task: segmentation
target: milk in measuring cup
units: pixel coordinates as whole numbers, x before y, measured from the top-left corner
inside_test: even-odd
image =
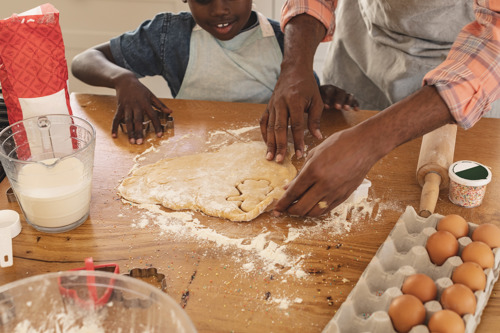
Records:
[[[77,157],[70,157],[62,160],[52,159],[43,160],[39,163],[26,164],[19,173],[19,184],[16,194],[26,218],[32,223],[42,227],[59,227],[69,225],[83,218],[89,211],[91,192],[91,176],[85,174],[84,164]]]

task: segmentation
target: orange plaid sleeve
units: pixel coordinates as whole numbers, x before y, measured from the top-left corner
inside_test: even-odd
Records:
[[[323,41],[327,41],[331,40],[335,26],[335,20],[334,11],[337,4],[337,0],[287,0],[282,9],[281,24],[282,31],[288,22],[293,17],[304,13],[312,16],[319,20],[324,25],[327,30],[327,33]]]
[[[448,106],[452,115],[460,126],[466,129],[471,127],[487,112],[491,109],[491,103],[500,98],[500,0],[475,0],[474,8],[476,20],[463,28],[444,62],[424,76],[424,84],[435,86]]]

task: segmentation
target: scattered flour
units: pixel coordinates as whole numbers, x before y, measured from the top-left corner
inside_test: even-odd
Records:
[[[143,229],[151,224],[157,226],[160,230],[159,237],[166,234],[170,236],[189,238],[209,242],[222,249],[238,249],[245,252],[245,256],[234,256],[234,262],[242,262],[241,267],[243,272],[250,273],[260,269],[270,273],[285,270],[282,282],[286,283],[286,276],[302,279],[308,278],[309,274],[305,272],[303,267],[304,259],[311,255],[307,253],[296,255],[290,254],[287,247],[303,236],[321,234],[326,234],[331,237],[343,235],[350,232],[352,228],[357,222],[367,220],[377,221],[383,210],[395,208],[383,205],[377,200],[370,200],[366,198],[354,203],[342,204],[330,212],[328,216],[319,218],[305,218],[302,226],[296,227],[288,226],[288,232],[280,244],[270,239],[271,232],[264,228],[257,236],[242,238],[233,238],[220,234],[215,230],[204,225],[194,217],[194,213],[185,211],[167,212],[157,205],[137,204],[122,200],[126,203],[144,210],[143,216],[132,223],[133,227]],[[236,137],[241,134],[259,128],[254,126],[235,130],[217,131],[211,132],[207,142],[211,147],[220,144],[221,135]],[[276,298],[272,300],[279,305],[280,309],[286,309],[292,302],[299,303],[300,299],[293,300]],[[144,155],[150,152],[157,151],[157,148],[151,147],[135,159],[135,168]],[[216,135],[218,139],[216,144],[212,140]],[[161,145],[169,144],[164,140]]]
[[[237,136],[242,134],[253,130],[260,129],[260,127],[258,126],[248,126],[250,127],[246,127],[240,128],[236,130],[227,130],[228,133],[232,135]]]
[[[253,253],[256,258],[261,260],[264,264],[263,268],[267,271],[274,271],[277,265],[288,267],[301,258],[293,258],[286,254],[286,246],[278,244],[267,239],[272,232],[263,230],[260,234],[253,238],[233,238],[217,233],[216,231],[201,224],[197,218],[194,218],[192,212],[166,212],[157,205],[145,204],[130,204],[146,210],[145,215],[131,225],[140,228],[145,228],[150,222],[159,227],[162,233],[174,234],[178,237],[182,236],[187,237],[193,237],[201,241],[209,241],[222,248],[235,247],[249,253]]]
[[[95,323],[95,316],[90,314],[84,318],[80,323],[79,320],[75,320],[75,316],[71,313],[66,313],[62,312],[60,313],[50,315],[47,323],[42,325],[42,327],[32,325],[30,321],[26,319],[16,325],[14,333],[58,333],[62,332],[67,333],[105,333],[105,329],[100,325],[99,321]]]
[[[250,272],[254,270],[255,268],[255,264],[252,262],[247,263],[242,265],[243,270],[247,271],[245,272]]]
[[[347,203],[342,204],[333,209],[326,217],[320,218],[306,218],[304,222],[304,226],[297,228],[289,227],[286,239],[284,239],[284,243],[289,243],[304,235],[318,234],[319,233],[327,232],[331,235],[340,235],[351,232],[352,225],[368,217],[376,221],[380,216],[382,208],[378,200],[370,201],[367,199],[362,199],[355,204]],[[374,209],[377,205],[379,207],[377,214],[373,216]],[[311,223],[315,225],[310,226]]]
[[[160,236],[167,234],[177,237],[194,238],[200,241],[208,241],[223,249],[236,248],[245,252],[245,261],[242,265],[242,269],[249,274],[257,268],[270,272],[276,271],[277,267],[286,269],[286,274],[299,279],[305,278],[309,275],[302,269],[302,263],[309,254],[295,255],[287,254],[287,247],[297,239],[303,236],[326,233],[330,236],[342,235],[350,232],[353,225],[366,218],[377,219],[382,209],[377,202],[363,199],[354,206],[347,204],[343,204],[331,211],[327,217],[317,218],[305,218],[303,227],[297,228],[289,226],[287,235],[281,245],[270,239],[271,231],[264,229],[255,237],[233,238],[220,234],[215,230],[202,224],[199,219],[195,218],[193,212],[185,211],[167,212],[158,205],[148,204],[137,204],[122,200],[126,203],[144,210],[144,214],[140,218],[133,220],[132,227],[143,229],[151,224],[160,228]],[[374,215],[374,209],[378,204],[378,212]],[[262,265],[254,265],[259,260]]]
[[[229,134],[236,137],[240,136],[240,135],[254,130],[258,130],[261,128],[258,126],[248,126],[250,127],[245,127],[234,130],[227,130],[221,131],[223,130],[214,131],[210,133],[210,138],[214,137],[215,136],[221,135],[225,136],[225,135]]]
[[[303,300],[302,299],[298,297],[292,300],[291,300],[287,298],[273,298],[272,301],[277,304],[278,304],[279,309],[284,310],[288,309],[291,304],[295,303],[299,304],[302,303]]]

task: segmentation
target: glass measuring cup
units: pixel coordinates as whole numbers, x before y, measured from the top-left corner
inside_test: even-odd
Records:
[[[56,114],[31,117],[15,123],[0,132],[0,160],[26,220],[33,227],[38,230],[52,233],[70,230],[80,225],[87,219],[90,207],[91,189],[95,143],[95,129],[90,123],[83,119],[65,114]]]

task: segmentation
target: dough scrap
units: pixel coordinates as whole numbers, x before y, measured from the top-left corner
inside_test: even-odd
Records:
[[[224,218],[234,221],[250,221],[259,215],[284,193],[283,187],[291,181],[297,174],[297,170],[293,165],[288,154],[282,164],[265,160],[266,147],[264,142],[256,142],[237,143],[224,147],[216,152],[202,153],[172,158],[163,159],[155,163],[138,168],[118,186],[119,193],[124,199],[141,204],[160,204],[167,208],[175,210],[188,210],[201,211],[207,215]]]

